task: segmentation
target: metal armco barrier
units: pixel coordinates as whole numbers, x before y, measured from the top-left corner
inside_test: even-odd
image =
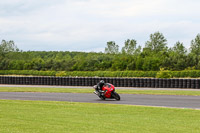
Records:
[[[27,85],[51,85],[70,86],[92,86],[98,83],[100,80],[104,80],[106,82],[114,84],[117,87],[139,87],[158,88],[189,88],[200,89],[200,79],[167,79],[147,78],[109,78],[101,77],[103,78],[97,77],[34,77],[8,76],[0,76],[0,84],[8,84]]]

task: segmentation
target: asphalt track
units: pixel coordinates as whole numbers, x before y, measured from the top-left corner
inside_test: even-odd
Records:
[[[61,101],[78,102],[97,103],[121,104],[132,105],[139,105],[152,106],[161,107],[180,108],[185,108],[200,109],[200,96],[184,96],[164,95],[144,95],[124,94],[120,94],[122,100],[118,101],[112,99],[108,99],[104,101],[99,99],[95,94],[91,94],[69,93],[42,93],[22,92],[0,92],[0,99],[20,100],[31,100],[50,101]]]

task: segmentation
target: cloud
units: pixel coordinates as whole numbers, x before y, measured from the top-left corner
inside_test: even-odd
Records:
[[[139,44],[144,46],[145,42],[149,39],[149,34],[159,31],[163,33],[167,39],[170,46],[172,46],[177,41],[182,41],[188,48],[191,40],[198,34],[200,26],[199,11],[198,5],[200,5],[200,1],[194,0],[189,1],[183,0],[151,0],[153,1],[145,0],[108,0],[58,0],[60,1],[52,0],[45,1],[35,0],[8,0],[4,1],[0,1],[0,39],[14,40],[20,49],[27,50],[61,50],[84,51],[96,51],[104,49],[107,41],[114,41],[122,47],[125,40],[135,38]]]

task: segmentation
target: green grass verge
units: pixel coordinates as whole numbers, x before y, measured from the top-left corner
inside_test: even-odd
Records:
[[[45,101],[32,101],[4,100],[0,100],[0,132],[3,133],[72,133],[85,132],[89,133],[100,132],[122,132],[127,133],[131,132],[138,133],[167,133],[171,132],[176,133],[199,133],[200,129],[199,123],[200,123],[200,110],[184,109],[163,108],[153,107],[123,105],[100,104],[88,103],[77,103],[67,102]]]
[[[47,92],[54,93],[52,92],[59,93],[92,93],[94,91],[91,86],[91,89],[83,88],[48,88],[30,87],[0,87],[0,92]],[[196,96],[200,96],[200,91],[186,90],[188,91],[182,90],[143,90],[125,89],[117,89],[116,91],[121,94],[143,94],[160,95],[187,95]]]
[[[200,91],[192,91],[186,90],[188,91],[182,90],[133,90],[128,89],[124,90],[117,90],[117,92],[119,92],[121,94],[143,94],[158,95],[183,95],[196,96],[200,96]]]
[[[91,93],[94,91],[91,86],[91,89],[77,88],[46,88],[40,87],[42,88],[38,87],[0,87],[0,92],[47,92],[54,93],[52,92],[59,93]]]

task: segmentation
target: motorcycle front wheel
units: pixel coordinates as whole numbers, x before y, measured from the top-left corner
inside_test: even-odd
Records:
[[[113,97],[117,100],[119,101],[120,99],[120,97],[118,93],[114,92],[112,92],[112,97]]]

